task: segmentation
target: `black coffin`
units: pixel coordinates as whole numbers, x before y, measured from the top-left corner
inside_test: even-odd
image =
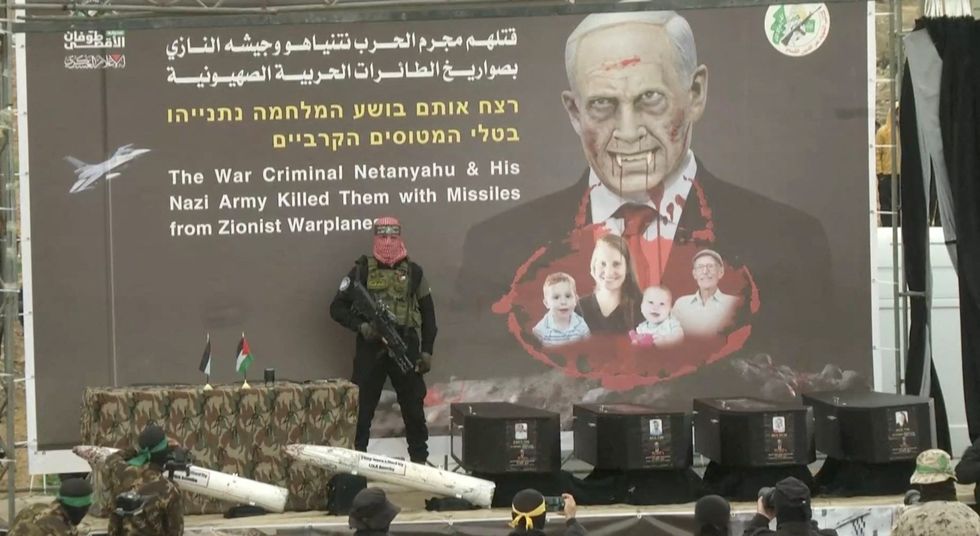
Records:
[[[878,463],[915,459],[920,452],[934,447],[936,442],[932,400],[924,397],[876,392],[816,392],[802,395],[803,403],[813,407],[816,427],[816,448],[830,457],[845,460]]]
[[[691,413],[682,411],[672,411],[634,404],[577,404],[573,408],[574,452],[576,457],[600,469],[618,470],[681,469],[689,467],[692,463]]]
[[[450,406],[451,455],[460,466],[473,473],[494,474],[517,473],[546,473],[559,471],[561,466],[559,413],[502,402],[482,402],[478,403],[455,403]]]
[[[777,402],[754,398],[743,397],[739,398],[707,398],[694,400],[694,420],[696,448],[702,455],[723,466],[752,467],[765,467],[807,464],[815,459],[811,446],[810,419],[808,409],[798,402]]]

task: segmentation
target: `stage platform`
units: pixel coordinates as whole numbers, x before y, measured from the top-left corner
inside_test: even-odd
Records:
[[[424,510],[424,500],[432,495],[382,485],[387,490],[391,500],[404,508],[392,528],[392,534],[413,535],[451,534],[481,536],[504,533],[510,514],[508,509],[481,510],[458,512],[429,512]],[[578,517],[592,535],[635,535],[672,536],[691,533],[693,529],[693,503],[679,505],[647,506],[616,505],[580,507]],[[220,515],[186,516],[185,521],[185,535],[263,536],[268,535],[294,536],[351,534],[345,517],[328,516],[320,512],[275,514],[237,519],[225,519]],[[814,518],[825,528],[835,528],[840,536],[887,536],[894,520],[903,508],[901,495],[888,497],[820,498],[814,499]],[[755,503],[733,503],[735,535],[755,513]],[[105,535],[106,520],[88,517],[80,528],[80,534]],[[18,509],[36,501],[50,501],[51,497],[36,495],[18,499]],[[959,486],[960,501],[973,503],[972,486]],[[547,533],[561,534],[562,523],[556,515],[550,526],[554,530]]]

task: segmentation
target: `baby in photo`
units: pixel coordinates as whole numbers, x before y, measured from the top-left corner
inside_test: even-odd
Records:
[[[641,303],[641,312],[645,320],[638,325],[635,329],[630,331],[630,338],[633,345],[664,347],[678,344],[683,340],[684,334],[680,322],[671,314],[672,306],[672,294],[669,289],[658,286],[651,286],[644,291]]]
[[[589,328],[583,317],[575,312],[578,301],[575,281],[568,273],[558,272],[551,274],[547,277],[543,286],[544,295],[543,300],[548,311],[532,331],[544,346],[556,346],[579,341],[588,338],[591,334]]]

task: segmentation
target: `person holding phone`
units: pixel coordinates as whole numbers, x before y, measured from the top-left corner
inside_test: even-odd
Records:
[[[547,512],[557,501],[559,509],[566,520],[566,529],[564,534],[568,536],[583,536],[587,534],[586,529],[576,520],[577,507],[574,497],[570,494],[562,494],[559,501],[552,497],[546,498],[537,490],[529,488],[519,491],[512,500],[512,520],[509,524],[511,528],[510,536],[545,536],[544,527],[547,520]]]

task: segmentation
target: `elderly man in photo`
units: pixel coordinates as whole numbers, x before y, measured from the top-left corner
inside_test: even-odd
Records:
[[[752,334],[746,344],[748,350],[766,352],[805,368],[821,352],[814,347],[832,316],[829,247],[822,224],[812,216],[714,176],[692,150],[695,126],[706,110],[709,91],[708,67],[698,63],[693,31],[685,18],[672,11],[589,14],[571,33],[565,47],[565,64],[569,86],[560,96],[573,129],[579,136],[588,167],[578,182],[571,187],[522,204],[473,227],[467,235],[456,294],[470,316],[487,315],[497,300],[510,292],[516,273],[534,274],[549,269],[543,247],[559,251],[576,231],[620,234],[629,245],[640,287],[662,285],[681,295],[695,290],[690,271],[694,255],[707,248],[728,262],[730,284],[736,283],[753,296]],[[474,373],[500,373],[500,360],[475,364]],[[479,322],[505,329],[506,317],[490,315]],[[506,364],[506,369],[515,373],[532,369],[532,359],[525,366]],[[734,139],[730,142],[748,151],[754,150],[751,140]],[[486,329],[487,344],[501,345]],[[775,182],[785,170],[773,170]]]
[[[698,291],[692,294],[680,297],[675,303],[673,313],[680,323],[685,333],[689,336],[711,337],[717,335],[730,325],[738,301],[736,297],[723,293],[718,286],[725,272],[722,257],[715,251],[706,249],[698,253],[693,260],[693,276],[698,286]]]

